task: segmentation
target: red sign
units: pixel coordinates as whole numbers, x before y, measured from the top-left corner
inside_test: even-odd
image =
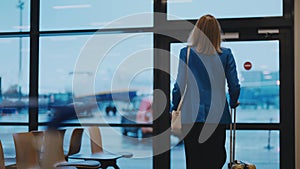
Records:
[[[247,61],[247,62],[244,63],[244,66],[245,70],[250,70],[252,67],[252,63]]]

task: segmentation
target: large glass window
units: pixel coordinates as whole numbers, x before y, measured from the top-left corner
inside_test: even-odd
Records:
[[[0,10],[0,31],[3,32],[16,32],[29,31],[30,26],[29,22],[30,14],[29,15],[30,7],[30,0],[3,0],[1,1]]]
[[[39,112],[39,122],[49,122],[56,114],[59,107],[69,106],[73,99],[82,101],[86,107],[82,112],[77,112],[77,116],[70,116],[68,121],[63,121],[66,123],[83,123],[122,124],[138,124],[143,123],[152,124],[152,118],[153,63],[153,33],[144,33],[142,34],[102,34],[75,36],[49,36],[41,38],[40,49],[40,74],[39,95],[44,98],[45,103],[49,107],[40,107]],[[104,149],[110,152],[122,152],[126,151],[134,154],[134,158],[130,159],[133,163],[129,163],[125,158],[118,161],[120,168],[132,168],[136,167],[148,169],[152,168],[152,138],[143,139],[152,134],[152,127],[144,127],[129,126],[125,127],[101,127]],[[84,137],[81,152],[84,153],[90,153],[90,147],[88,137]],[[97,107],[89,107],[90,97],[95,97],[97,102]],[[68,140],[72,130],[68,128],[65,139],[65,149],[68,148]],[[89,78],[93,79],[94,86],[88,90],[89,84]],[[79,83],[80,88],[73,89]]]
[[[279,169],[280,163],[280,148],[279,139],[280,135],[279,131],[267,130],[254,131],[252,130],[248,130],[246,131],[237,131],[236,136],[236,159],[248,162],[255,164],[257,168],[272,169]],[[171,149],[171,169],[184,169],[187,167],[185,166],[184,145],[183,144],[179,144]],[[230,158],[230,137],[229,131],[227,131],[226,144],[227,157],[225,165],[224,164],[223,169],[228,169],[227,163],[228,165]]]
[[[269,123],[276,122],[274,123],[279,123],[279,111],[280,99],[279,90],[280,86],[279,71],[280,71],[279,64],[279,41],[276,40],[272,41],[262,41],[240,42],[224,42],[223,45],[225,47],[231,48],[236,61],[238,73],[240,81],[241,87],[241,91],[239,100],[240,102],[239,113],[237,117],[237,122],[243,122],[256,123],[260,122]],[[252,68],[248,70],[247,65],[248,62],[251,62]]]
[[[266,17],[283,16],[283,0],[253,0],[249,1],[229,0],[224,1],[214,0],[207,1],[201,0],[203,1],[181,0],[168,0],[167,10],[169,14],[167,18],[169,20],[175,20],[179,18],[186,19],[197,19],[201,16],[205,14],[212,14],[218,18],[239,18],[260,17]]]
[[[51,120],[56,110],[57,106],[66,106],[73,102],[73,97],[86,105],[82,111],[77,112],[78,120],[71,116],[68,122],[77,123],[117,123],[119,124],[152,123],[152,107],[153,73],[153,56],[152,33],[146,33],[142,34],[115,34],[72,36],[54,36],[41,38],[40,58],[40,74],[39,95],[43,97],[48,107],[40,108],[39,115],[39,122],[46,122]],[[138,127],[123,127],[123,134],[137,136],[140,131]],[[90,98],[95,98],[97,102],[98,107],[90,107],[85,103],[90,103]],[[151,133],[153,128],[142,128],[143,134]],[[76,86],[82,86],[77,89]]]
[[[279,106],[280,102],[279,93],[280,84],[279,73],[279,41],[273,40],[275,41],[253,41],[223,42],[222,46],[230,48],[235,58],[239,78],[241,86],[241,91],[239,100],[240,104],[238,111],[237,122],[256,123],[277,123],[280,121],[279,116]],[[173,59],[171,59],[172,63],[172,81],[171,85],[174,84],[177,72],[178,59],[180,50],[185,44],[171,44],[171,54]],[[247,62],[250,62],[252,66],[248,71],[247,67]]]
[[[280,132],[271,130],[260,130],[258,131],[248,130],[246,131],[237,131],[236,136],[236,159],[246,161],[255,164],[257,168],[272,169],[279,169],[280,163],[280,144],[279,140],[280,136]],[[230,135],[228,130],[226,140],[227,162],[228,164],[229,160],[230,147],[229,140],[230,140],[229,135]],[[227,169],[227,166],[224,166],[223,169]]]
[[[105,27],[106,28],[116,28],[139,27],[153,27],[153,9],[152,0],[131,0],[127,1],[119,0],[102,1],[84,0],[86,1],[80,0],[67,1],[55,0],[49,1],[41,1],[41,30],[45,30],[80,29],[97,29]]]
[[[154,11],[166,12],[167,20],[194,20],[205,14],[211,14],[222,20],[225,27],[231,24],[232,18],[242,22],[246,22],[251,26],[246,28],[242,25],[234,25],[229,29],[238,29],[243,36],[265,25],[269,25],[278,19],[280,27],[275,25],[276,29],[287,28],[287,35],[281,30],[278,37],[283,41],[275,40],[255,40],[258,36],[250,41],[237,41],[223,42],[222,46],[231,48],[235,58],[241,86],[240,105],[237,110],[237,122],[242,124],[237,132],[236,156],[238,160],[248,161],[256,164],[257,168],[272,169],[279,169],[281,165],[293,166],[292,156],[285,152],[295,147],[287,145],[293,142],[285,138],[291,135],[287,131],[293,124],[278,125],[287,121],[293,116],[283,116],[280,120],[280,106],[287,106],[287,101],[293,101],[291,90],[280,98],[280,79],[282,87],[291,86],[292,78],[288,77],[283,81],[278,74],[290,74],[285,64],[290,62],[291,50],[282,47],[289,43],[290,29],[293,25],[288,16],[292,15],[289,9],[292,4],[293,0],[251,0],[245,1],[231,0],[223,1],[163,0],[159,1],[151,0],[112,0],[108,1],[80,0],[65,1],[61,0],[41,0],[37,1],[25,0],[2,0],[0,8],[0,50],[2,54],[0,58],[0,119],[1,127],[0,138],[3,145],[6,158],[15,157],[15,152],[12,133],[24,132],[37,126],[41,131],[47,128],[46,123],[51,121],[56,114],[67,118],[64,125],[79,126],[87,126],[95,123],[99,125],[102,133],[103,146],[106,151],[117,153],[126,151],[133,153],[134,157],[129,159],[123,158],[119,159],[118,163],[121,168],[139,168],[144,169],[157,168],[171,162],[171,169],[185,168],[185,154],[183,145],[175,135],[171,135],[171,156],[170,161],[166,155],[163,161],[157,160],[161,156],[154,156],[153,151],[161,146],[152,142],[152,132],[161,130],[151,127],[153,119],[152,113],[153,91],[153,86],[163,83],[164,79],[158,77],[159,81],[153,81],[153,62],[154,58],[153,47],[165,48],[170,39],[163,36],[153,36],[155,32],[143,33],[153,29],[163,31],[172,31],[173,22],[161,22],[160,17],[154,17]],[[38,80],[38,92],[39,98],[38,123],[34,123],[35,113],[30,120],[33,124],[28,123],[29,116],[28,107],[30,90],[35,95],[36,88],[29,89],[29,83]],[[187,44],[179,43],[172,43],[170,47],[171,57],[171,90],[177,74],[179,51]],[[31,23],[30,14],[30,6],[40,4],[39,28],[38,32],[29,32]],[[30,59],[29,52],[35,58],[35,52],[39,52],[39,77],[33,72],[29,73]],[[81,153],[90,153],[90,146],[88,134],[84,133],[82,142]],[[62,127],[67,129],[64,142],[64,150],[68,149],[70,141],[71,132],[74,127]],[[77,106],[76,115],[59,108],[72,107],[73,103]],[[227,130],[226,150],[228,151],[226,165],[229,159],[229,134]],[[258,25],[253,22],[253,18],[263,19],[264,23]],[[280,53],[286,55],[280,64]],[[34,42],[29,46],[29,41],[35,42],[39,41],[39,49]],[[157,125],[168,125],[167,121],[161,122]],[[252,130],[257,123],[261,124],[256,129]],[[96,29],[103,30],[91,35]],[[285,115],[293,113],[291,108]],[[223,169],[228,168],[225,164]],[[188,31],[184,29],[182,33]]]
[[[21,38],[0,38],[0,48],[2,55],[0,59],[0,114],[0,121],[5,122],[28,122],[28,109],[29,79],[29,38],[25,37]]]
[[[14,147],[13,133],[23,132],[27,132],[28,131],[28,127],[26,126],[1,126],[0,139],[2,143],[5,158],[7,159],[11,158],[12,159],[16,157],[15,146]]]

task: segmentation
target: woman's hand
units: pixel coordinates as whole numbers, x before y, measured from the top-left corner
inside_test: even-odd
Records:
[[[238,100],[237,103],[233,106],[230,108],[237,108],[240,104],[240,102]]]

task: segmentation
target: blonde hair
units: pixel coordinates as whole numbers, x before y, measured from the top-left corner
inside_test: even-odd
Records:
[[[197,22],[194,28],[189,37],[188,41],[188,45],[191,46],[195,47],[198,52],[201,53],[208,55],[212,55],[216,53],[216,52],[221,53],[222,53],[220,46],[221,42],[221,28],[219,23],[215,17],[211,15],[208,14],[201,17]]]

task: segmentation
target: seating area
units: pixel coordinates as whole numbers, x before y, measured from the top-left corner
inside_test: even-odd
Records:
[[[124,152],[122,152],[115,154],[108,152],[103,151],[102,141],[100,129],[97,127],[90,127],[88,128],[89,132],[89,136],[91,145],[91,154],[78,154],[80,146],[72,148],[77,151],[70,151],[69,149],[69,152],[74,152],[69,154],[68,158],[73,159],[91,160],[95,160],[100,162],[101,164],[101,168],[105,169],[110,166],[114,167],[115,169],[119,169],[119,167],[117,164],[117,159],[124,157],[125,158],[130,158],[134,155],[132,153]],[[74,144],[75,145],[81,145],[81,141],[80,143]]]
[[[12,137],[14,141],[16,157],[13,159],[5,157],[0,139],[0,169],[8,169],[12,168],[23,169],[35,168],[33,169],[44,168],[48,168],[71,169],[75,168],[86,169],[101,168],[105,169],[111,167],[118,169],[120,168],[117,163],[117,159],[122,158],[129,158],[133,156],[133,154],[128,152],[116,153],[105,152],[102,146],[102,139],[100,129],[101,128],[92,126],[87,128],[91,145],[90,149],[91,153],[84,154],[80,153],[83,135],[85,128],[74,128],[72,131],[69,142],[70,142],[69,147],[65,152],[64,147],[65,129],[59,130],[35,131],[14,133]]]

